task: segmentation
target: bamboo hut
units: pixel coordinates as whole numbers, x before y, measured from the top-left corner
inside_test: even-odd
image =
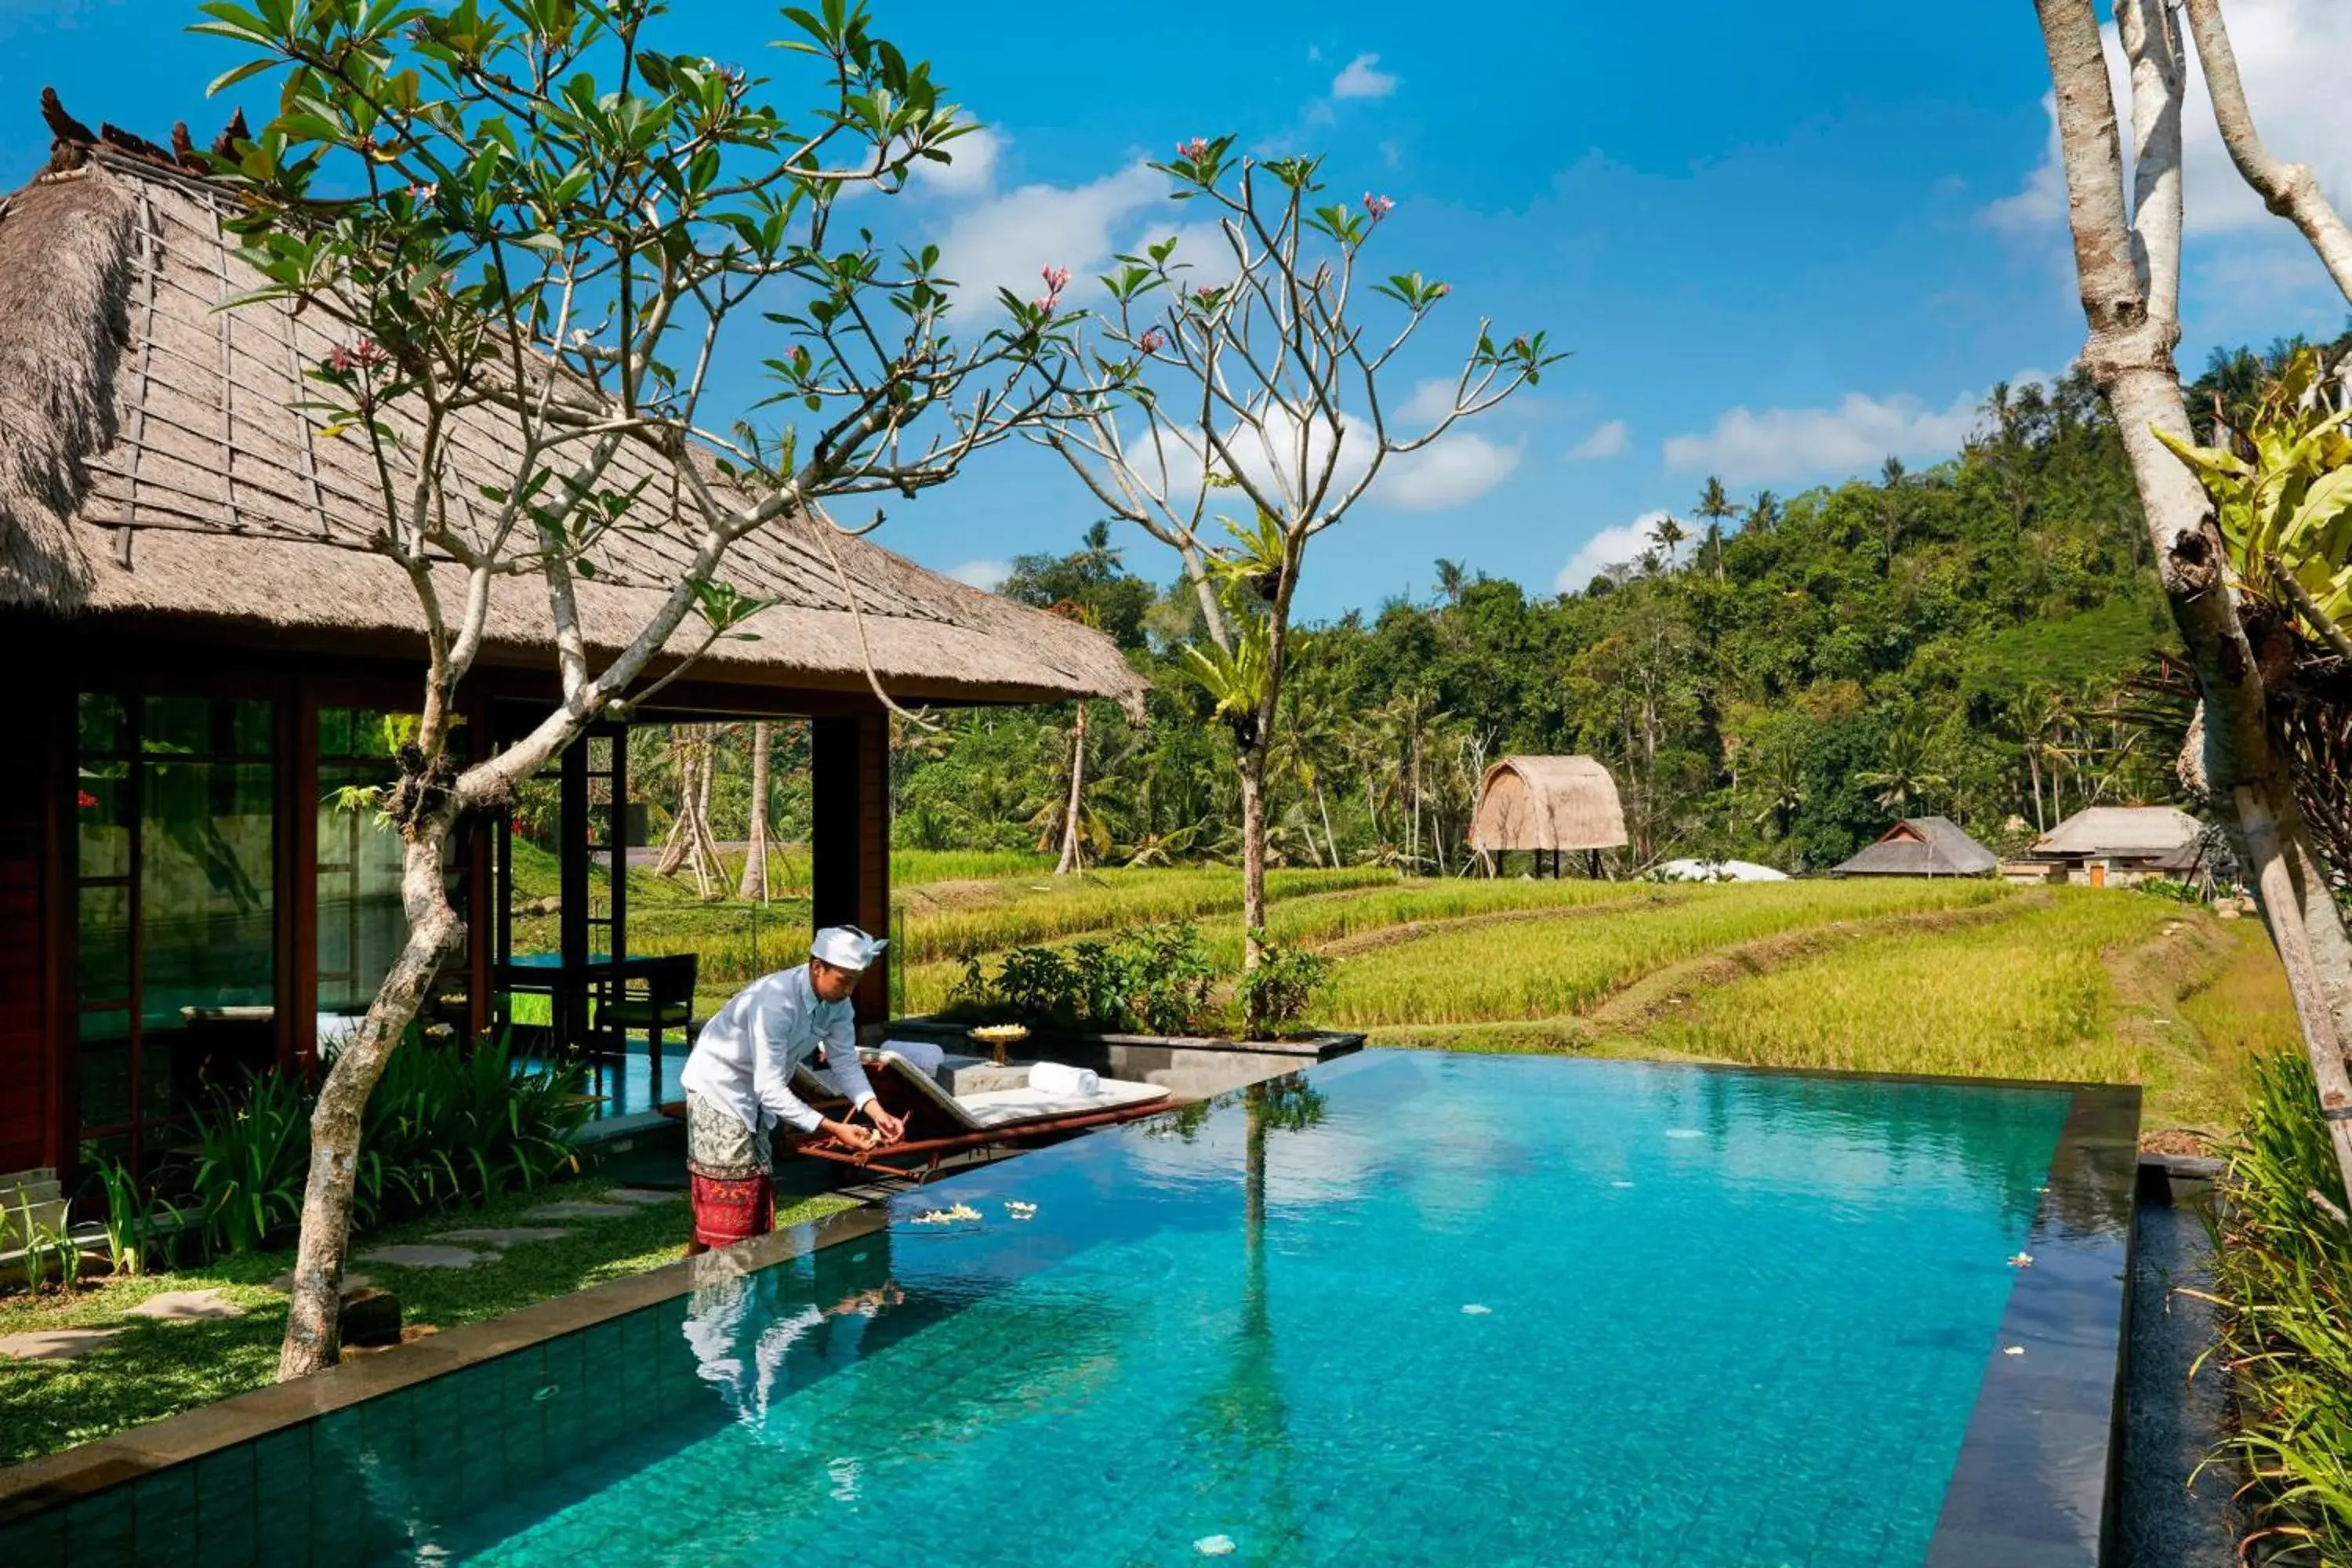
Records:
[[[1973,877],[1993,873],[2000,864],[1997,856],[1949,819],[1938,816],[1900,820],[1871,845],[1831,870],[1833,876]]]
[[[0,641],[16,673],[13,764],[0,781],[0,1170],[71,1167],[84,1148],[140,1161],[173,1143],[204,1075],[228,1060],[284,1070],[306,1068],[379,982],[403,934],[397,856],[364,816],[319,806],[338,787],[382,775],[390,752],[368,741],[419,701],[423,615],[404,570],[370,547],[376,505],[365,444],[328,439],[290,405],[309,396],[303,373],[335,348],[327,324],[280,303],[217,308],[260,282],[226,233],[235,201],[162,148],[109,127],[92,134],[44,95],[55,142],[47,172],[0,202]],[[730,551],[729,580],[767,605],[664,690],[649,723],[772,717],[807,720],[812,736],[814,921],[888,929],[888,725],[868,674],[899,700],[962,705],[1111,698],[1139,708],[1145,687],[1107,637],[938,575],[812,517],[782,519]],[[485,1028],[526,956],[571,976],[627,962],[625,736],[605,725],[561,758],[562,952],[510,953],[511,828],[503,819],[474,830],[457,869],[470,948],[449,989],[457,1027]],[[476,755],[534,724],[560,697],[546,589],[528,575],[497,580],[485,647],[460,697]],[[690,554],[650,516],[610,533],[577,597],[592,656],[624,646]],[[514,433],[485,416],[439,479],[445,506],[462,514],[507,473]],[[625,453],[609,482],[650,510],[678,482],[672,458],[646,446]],[[857,997],[864,1021],[887,1008],[887,976],[877,967]]]
[[[1487,858],[1510,850],[1532,851],[1540,864],[1548,852],[1553,875],[1559,875],[1561,851],[1585,851],[1591,875],[1600,876],[1600,851],[1630,843],[1618,791],[1606,767],[1590,755],[1508,755],[1493,763],[1482,777],[1472,832],[1474,848]]]

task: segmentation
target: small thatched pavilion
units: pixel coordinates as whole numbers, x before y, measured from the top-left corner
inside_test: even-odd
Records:
[[[1949,819],[1937,816],[1901,820],[1853,858],[1831,868],[1832,876],[1952,877],[1985,876],[1998,869],[1998,857]]]
[[[0,655],[13,672],[10,766],[0,770],[0,1173],[52,1166],[71,1186],[85,1150],[145,1163],[178,1141],[203,1082],[237,1066],[306,1069],[373,994],[404,935],[398,847],[364,815],[320,806],[338,788],[383,781],[400,716],[420,702],[424,616],[403,568],[370,549],[373,491],[360,445],[324,438],[291,404],[310,395],[303,374],[334,347],[327,324],[278,304],[218,308],[259,282],[226,234],[236,200],[164,149],[108,127],[93,132],[44,101],[56,139],[47,172],[0,202]],[[1108,637],[930,573],[860,538],[821,539],[822,519],[782,519],[730,551],[730,581],[768,605],[665,690],[648,723],[774,717],[807,720],[811,747],[813,920],[888,930],[888,719],[867,671],[898,700],[934,704],[1021,703],[1105,696],[1139,706],[1145,686]],[[475,828],[458,861],[457,895],[473,937],[459,969],[436,981],[434,1013],[452,1028],[485,1029],[515,992],[549,994],[556,1045],[568,1050],[566,999],[652,958],[627,943],[625,732],[605,724],[564,753],[559,767],[560,952],[510,952],[520,832],[505,818]],[[477,756],[535,723],[561,696],[548,594],[528,576],[495,580],[488,640],[460,698]],[[596,658],[625,644],[690,554],[651,517],[598,546],[595,579],[578,585],[577,619]],[[453,513],[506,472],[512,434],[487,420],[454,447],[441,487]],[[677,477],[649,445],[615,461],[615,488],[644,479],[652,508]],[[878,964],[857,994],[861,1022],[886,1016],[888,979]],[[656,1038],[651,1099],[665,1098]]]
[[[1487,857],[1512,850],[1533,851],[1538,862],[1549,851],[1552,872],[1558,875],[1561,850],[1586,850],[1591,873],[1599,875],[1600,850],[1627,846],[1629,839],[1618,792],[1607,769],[1592,757],[1582,755],[1507,755],[1491,765],[1483,777],[1472,829],[1473,847]]]

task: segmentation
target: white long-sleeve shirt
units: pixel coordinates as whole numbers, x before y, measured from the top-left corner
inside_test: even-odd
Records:
[[[782,1121],[802,1133],[815,1131],[823,1118],[793,1093],[789,1085],[794,1068],[824,1045],[828,1063],[826,1075],[856,1109],[875,1098],[856,1055],[852,1003],[826,1003],[815,996],[806,964],[765,976],[737,993],[702,1029],[681,1076],[682,1087],[733,1111],[757,1134],[763,1134]]]

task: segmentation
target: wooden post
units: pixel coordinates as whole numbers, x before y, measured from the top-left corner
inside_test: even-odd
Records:
[[[889,844],[888,732],[886,714],[878,709],[846,717],[814,719],[811,722],[811,895],[813,925],[853,924],[873,936],[889,935],[888,847]],[[888,964],[900,955],[885,954],[865,975],[856,994],[858,1016],[863,1023],[887,1023],[889,1009]]]

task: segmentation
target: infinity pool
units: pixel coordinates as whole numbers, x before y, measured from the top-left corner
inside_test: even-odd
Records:
[[[1906,1565],[1951,1561],[1937,1532],[1979,1396],[2001,1378],[2028,1273],[2011,1265],[2043,1212],[2075,1097],[2065,1090],[1416,1052],[1366,1052],[1185,1113],[1095,1135],[948,1180],[895,1201],[887,1224],[760,1270],[707,1258],[689,1294],[312,1421],[303,1462],[314,1555],[521,1565],[872,1563],[1329,1563]],[[2053,1273],[2038,1270],[2113,1321],[2121,1285]],[[2054,1320],[2033,1343],[2037,1367],[2080,1336]],[[269,1561],[271,1459],[263,1456],[257,1545]],[[961,1204],[981,1218],[925,1225],[921,1214]],[[2016,1405],[2042,1421],[2044,1392]]]

